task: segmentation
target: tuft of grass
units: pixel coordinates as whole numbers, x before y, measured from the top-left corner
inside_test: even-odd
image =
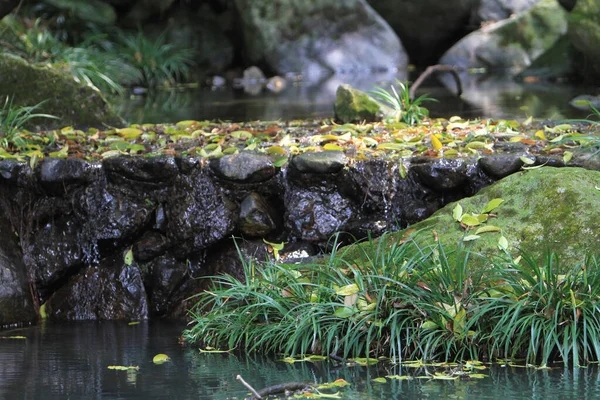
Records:
[[[120,45],[116,48],[120,57],[139,71],[140,75],[140,79],[137,83],[151,88],[163,85],[170,85],[182,80],[187,79],[191,73],[191,68],[195,65],[193,60],[194,54],[193,50],[182,48],[172,43],[166,43],[166,34],[162,34],[154,40],[149,39],[140,31],[136,34],[132,34],[121,32],[117,33],[117,38]]]
[[[411,99],[409,85],[396,79],[398,89],[392,84],[389,91],[380,87],[376,87],[371,93],[375,97],[390,106],[394,111],[396,115],[395,119],[398,122],[402,121],[410,125],[414,125],[420,123],[429,116],[429,110],[421,106],[421,104],[428,101],[437,103],[436,99],[423,95],[415,99]]]
[[[52,115],[34,112],[45,102],[39,103],[33,106],[26,106],[18,107],[13,105],[13,100],[7,96],[0,110],[0,147],[7,149],[13,147],[20,148],[26,145],[26,141],[21,137],[20,132],[26,124],[35,118],[47,118],[58,119]]]

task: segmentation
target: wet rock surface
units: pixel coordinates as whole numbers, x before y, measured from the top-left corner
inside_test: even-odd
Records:
[[[121,157],[96,163],[76,160],[45,160],[33,169],[28,163],[15,160],[0,160],[0,212],[12,228],[1,225],[0,235],[7,236],[0,246],[0,262],[8,266],[3,270],[0,285],[0,323],[28,322],[35,318],[34,304],[47,302],[50,319],[137,319],[151,317],[185,317],[190,297],[207,287],[209,280],[195,278],[223,273],[242,276],[244,269],[238,254],[260,261],[274,257],[273,248],[263,241],[285,244],[278,254],[293,260],[311,256],[327,247],[332,234],[344,232],[340,239],[344,243],[404,228],[423,220],[448,203],[470,196],[501,178],[521,171],[523,148],[517,146],[477,159],[415,157],[411,158],[353,160],[341,151],[301,154],[280,169],[257,153],[242,153],[206,163],[193,158],[158,157],[150,158]],[[600,170],[600,161],[576,153],[568,165]],[[534,165],[564,166],[563,156],[529,156]]]

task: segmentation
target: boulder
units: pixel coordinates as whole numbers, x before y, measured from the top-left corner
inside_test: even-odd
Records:
[[[28,128],[35,128],[35,124],[48,129],[71,125],[82,127],[90,126],[123,125],[122,119],[115,114],[99,91],[76,81],[70,73],[46,66],[36,66],[31,64],[19,57],[0,52],[0,93],[11,98],[14,106],[33,106],[43,102],[35,112],[50,114],[60,119],[34,119]]]
[[[480,0],[397,0],[393,1],[387,0],[368,0],[369,4],[386,20],[398,35],[407,51],[412,63],[419,65],[428,65],[435,64],[440,55],[461,38],[473,30],[468,24],[472,10]]]
[[[76,0],[45,0],[44,3],[53,7],[65,14],[70,18],[95,24],[104,25],[113,25],[116,21],[116,13],[112,6],[103,1],[97,0],[88,0],[84,1]]]
[[[364,121],[370,122],[379,121],[383,118],[385,111],[383,106],[367,94],[347,84],[342,84],[337,88],[334,109],[336,120],[341,123],[352,123]]]
[[[479,24],[483,22],[498,21],[509,18],[514,14],[517,14],[527,10],[540,1],[541,0],[481,0],[473,13],[472,18],[472,24]]]
[[[596,0],[578,0],[575,6],[568,17],[568,35],[575,48],[581,52],[583,59],[581,63],[581,69],[582,75],[591,81],[600,81],[600,3]]]
[[[543,167],[511,175],[482,190],[476,195],[447,205],[425,220],[412,225],[409,229],[393,233],[384,239],[389,245],[416,232],[415,241],[421,248],[435,244],[435,238],[448,252],[462,245],[473,253],[469,260],[471,268],[483,268],[487,265],[486,258],[503,256],[504,252],[499,246],[501,237],[505,237],[508,244],[507,251],[514,258],[522,252],[538,260],[551,251],[559,255],[560,265],[563,270],[583,261],[587,253],[596,252],[600,246],[600,215],[596,212],[600,206],[600,196],[597,189],[600,185],[600,172],[576,168],[563,168]],[[453,211],[459,203],[464,213],[481,214],[489,201],[498,198],[504,201],[493,211],[494,217],[467,232],[453,217]],[[466,236],[475,234],[479,227],[494,226],[501,230],[481,233],[473,241],[463,241]],[[350,259],[360,259],[359,246],[349,247],[346,256]],[[483,259],[476,254],[484,255]]]
[[[21,251],[16,241],[16,237],[10,224],[0,213],[0,329],[15,325],[34,322],[36,319],[36,315],[29,286],[26,269]]]
[[[382,70],[393,70],[407,65],[408,59],[400,41],[388,24],[363,0],[347,0],[342,2],[334,0],[309,1],[301,0],[275,0],[271,1],[238,0],[234,1],[241,16],[244,40],[248,62],[254,64],[266,64],[276,73],[298,72],[310,78],[319,78],[335,73],[365,73]]]
[[[512,18],[487,25],[463,38],[442,56],[440,63],[451,65],[463,69],[478,69],[495,70],[512,74],[517,74],[527,67],[537,58],[553,46],[558,39],[565,34],[567,29],[566,12],[555,0],[542,0],[528,10]]]

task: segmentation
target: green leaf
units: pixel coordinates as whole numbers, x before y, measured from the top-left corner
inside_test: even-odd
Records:
[[[467,375],[471,378],[478,379],[482,379],[488,377],[489,375],[479,373],[475,373],[473,374],[469,374]]]
[[[563,160],[564,164],[566,164],[572,159],[573,155],[573,153],[569,151],[565,151],[563,156]]]
[[[501,236],[498,241],[498,247],[502,250],[507,250],[508,248],[508,243],[507,239],[503,236]]]
[[[481,221],[476,217],[470,214],[464,214],[461,218],[460,222],[461,222],[467,226],[476,226],[481,224]]]
[[[137,325],[140,324],[140,321],[131,321],[133,322],[129,322],[128,325],[129,326]]]
[[[494,198],[487,203],[482,213],[488,213],[492,211],[498,207],[498,206],[504,202],[505,201],[501,198]]]
[[[521,156],[520,159],[523,163],[527,165],[531,165],[535,163],[535,160],[533,160],[525,156]]]
[[[501,232],[501,228],[498,227],[493,225],[486,225],[479,228],[475,231],[475,235],[478,235],[483,233],[492,232]]]
[[[334,313],[334,317],[335,316],[339,318],[346,319],[350,317],[355,314],[355,309],[351,307],[341,306],[342,307],[338,307]]]
[[[46,312],[46,303],[45,303],[41,305],[39,309],[40,317],[43,320],[47,319],[48,316]]]
[[[385,377],[380,377],[372,379],[373,382],[380,383],[387,383],[387,381]]]
[[[164,354],[160,353],[162,354],[158,354],[153,357],[153,363],[159,365],[164,363],[170,361],[170,357],[168,355]]]
[[[123,138],[127,140],[134,140],[138,138],[143,132],[142,130],[134,128],[125,128],[121,129],[117,129],[116,132]]]
[[[124,263],[129,266],[132,265],[133,261],[133,257],[132,248],[129,248],[127,252],[125,253],[124,258]]]
[[[341,387],[348,386],[351,384],[350,383],[343,379],[337,379],[336,381],[324,383],[317,386],[318,389],[327,389]]]
[[[415,379],[411,376],[407,375],[390,375],[386,376],[388,379],[401,380],[411,380]]]
[[[139,370],[139,366],[125,366],[113,365],[106,368],[114,370],[118,370],[131,371],[129,370],[135,371]]]
[[[254,136],[251,132],[243,130],[237,130],[239,131],[235,131],[230,134],[232,138],[241,139],[249,139],[254,137]]]
[[[458,222],[460,222],[463,214],[463,209],[459,202],[457,203],[452,212],[452,215],[454,219]]]
[[[338,295],[347,296],[356,294],[360,291],[357,284],[348,284],[350,285],[343,286],[338,289],[334,292]]]
[[[473,241],[480,238],[480,236],[475,234],[476,235],[470,235],[466,236],[463,238],[463,242]]]

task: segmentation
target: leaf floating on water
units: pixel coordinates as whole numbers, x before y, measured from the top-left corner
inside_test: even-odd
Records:
[[[0,339],[20,339],[22,340],[27,338],[24,336],[0,336]]]
[[[483,379],[487,377],[489,377],[489,375],[477,373],[473,373],[475,374],[469,374],[467,375],[471,378],[478,379]]]
[[[133,322],[129,322],[128,325],[129,326],[137,325],[140,324],[140,321],[131,321]]]
[[[139,370],[139,366],[122,366],[112,365],[114,366],[109,366],[106,368],[114,370],[133,371],[137,371]]]
[[[317,388],[320,389],[326,389],[342,387],[348,386],[351,384],[350,383],[343,379],[338,379],[334,381],[318,385]]]
[[[389,375],[385,377],[389,379],[400,380],[411,380],[415,379],[411,376],[407,375]]]
[[[372,379],[373,382],[380,383],[387,383],[387,381],[385,377],[380,377]]]
[[[154,356],[153,361],[153,363],[159,365],[164,363],[170,361],[170,357],[168,355],[164,354],[161,353]]]
[[[221,350],[208,346],[204,349],[200,348],[199,351],[201,353],[228,353],[231,351],[229,350]]]

